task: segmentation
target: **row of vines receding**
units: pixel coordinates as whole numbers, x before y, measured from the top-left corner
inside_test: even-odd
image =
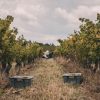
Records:
[[[36,42],[28,41],[25,39],[23,35],[18,37],[18,32],[17,28],[13,27],[15,28],[11,28],[11,25],[14,19],[12,16],[8,16],[4,19],[0,19],[0,70],[1,74],[0,77],[4,78],[3,77],[3,75],[7,77],[9,76],[9,72],[12,67],[13,67],[12,64],[12,63],[16,62],[16,67],[14,67],[18,69],[18,72],[15,74],[18,74],[20,70],[20,66],[22,65],[22,62],[24,66],[27,64],[33,63],[35,58],[40,57],[42,54],[43,49],[41,45],[40,44]]]
[[[93,65],[95,66],[94,68],[94,72],[98,70],[99,70],[100,66],[100,14],[97,14],[97,19],[95,21],[91,21],[90,19],[83,18],[79,18],[79,19],[81,23],[80,28],[79,26],[79,31],[75,31],[74,34],[73,34],[69,37],[68,38],[63,40],[59,39],[58,41],[60,44],[60,46],[58,46],[55,52],[57,52],[55,53],[61,56],[68,57],[69,57],[73,59],[83,66],[87,68],[90,68],[92,64]]]

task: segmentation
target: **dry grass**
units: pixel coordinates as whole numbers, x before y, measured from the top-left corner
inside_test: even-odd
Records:
[[[88,93],[82,84],[82,86],[73,86],[68,84],[64,84],[63,81],[62,76],[64,73],[65,72],[71,71],[71,69],[67,66],[71,66],[71,64],[67,62],[62,58],[57,58],[56,61],[53,59],[46,59],[48,60],[43,59],[36,62],[34,66],[31,66],[31,68],[22,69],[22,73],[20,74],[30,75],[34,76],[33,85],[24,89],[16,90],[12,88],[10,88],[6,89],[4,94],[0,97],[0,100],[96,100],[91,97],[87,97],[89,96],[85,93]],[[65,67],[63,67],[64,64],[69,64]],[[98,98],[97,100],[99,100]]]
[[[89,100],[100,100],[100,73],[94,73],[90,70],[89,69],[85,69],[81,66],[78,65],[78,64],[71,61],[68,61],[63,58],[58,59],[60,58],[57,58],[56,61],[60,64],[62,65],[63,64],[63,71],[64,73],[71,72],[81,72],[84,78],[84,82],[83,83],[80,87],[80,89],[85,93],[83,94],[89,98],[92,98]],[[62,61],[60,60],[62,59]],[[63,63],[61,62],[63,61]]]

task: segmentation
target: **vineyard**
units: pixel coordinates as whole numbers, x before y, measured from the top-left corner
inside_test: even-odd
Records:
[[[78,31],[76,31],[64,40],[60,39],[58,39],[59,44],[60,45],[56,46],[53,44],[47,44],[39,43],[35,41],[29,41],[24,38],[24,35],[20,36],[19,37],[18,29],[14,27],[12,28],[11,26],[13,22],[14,18],[15,17],[9,16],[8,16],[4,19],[0,19],[0,100],[99,100],[100,96],[100,14],[97,14],[97,19],[94,21],[84,18],[79,18],[81,24]],[[24,89],[20,89],[18,90],[11,87],[9,81],[9,77],[13,76],[16,75],[31,75],[35,77],[35,78],[31,87],[28,87]],[[75,85],[75,86],[68,84],[64,84],[62,77],[63,74],[69,72],[78,72],[82,73],[84,78],[83,83],[79,86]],[[46,50],[52,51],[53,57],[49,59],[42,58],[43,54]]]
[[[83,18],[79,18],[79,19],[81,22],[82,23],[79,28],[79,31],[76,31],[66,39],[64,40],[59,39],[58,42],[61,44],[59,45],[61,46],[57,47],[56,52],[58,54],[61,56],[65,56],[65,58],[69,58],[68,57],[72,59],[76,62],[77,62],[84,67],[89,68],[93,67],[92,68],[93,72],[97,72],[95,71],[100,70],[100,43],[100,14],[97,14],[97,18],[95,22],[88,19]]]
[[[20,69],[20,68],[23,62],[24,67],[27,64],[29,64],[35,61],[34,60],[34,59],[41,56],[42,52],[42,47],[38,44],[40,43],[35,42],[27,41],[24,37],[23,35],[18,37],[17,39],[17,37],[18,31],[16,27],[15,29],[15,27],[11,29],[11,27],[10,26],[14,19],[12,16],[8,16],[4,19],[0,19],[0,54],[1,70],[1,76],[3,76],[2,74],[6,75],[6,77],[9,76],[9,72],[12,66],[12,63],[15,62],[16,62],[16,69],[18,70],[17,73],[19,73]]]

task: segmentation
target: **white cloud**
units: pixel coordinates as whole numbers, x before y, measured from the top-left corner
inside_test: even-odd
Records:
[[[56,8],[55,11],[57,15],[58,16],[59,16],[65,20],[63,21],[74,24],[78,23],[78,21],[77,17],[73,15],[74,14],[69,12],[65,9],[61,8]]]
[[[74,9],[70,12],[69,13],[66,9],[60,8],[56,8],[55,13],[56,11],[57,16],[61,17],[62,18],[67,22],[72,23],[74,24],[75,22],[75,24],[79,22],[78,19],[78,18],[83,17],[88,18],[92,19],[90,18],[95,18],[94,15],[95,17],[97,13],[100,13],[100,6],[96,6],[90,7],[82,5],[80,5],[75,9]]]
[[[72,11],[73,15],[77,16],[77,18],[82,17],[90,18],[90,19],[95,17],[97,13],[100,13],[100,6],[93,6],[89,7],[87,6],[81,5],[77,7],[78,8]]]
[[[66,38],[66,37],[69,33],[73,33],[74,28],[75,29],[78,29],[79,24],[80,24],[78,20],[79,17],[84,17],[92,19],[95,19],[97,11],[99,14],[100,12],[100,0],[93,0],[95,1],[87,0],[0,0],[0,17],[7,17],[5,16],[10,15],[14,16],[15,19],[13,24],[11,24],[19,29],[19,34],[23,34],[27,39],[36,40],[44,43],[47,42],[51,43],[52,42],[57,43],[56,40],[60,38]]]
[[[67,23],[65,25],[71,29],[72,28],[74,30],[73,28],[78,29],[78,27],[80,24],[79,20],[77,20],[81,17],[88,18],[94,20],[95,20],[96,14],[99,13],[100,13],[100,6],[89,6],[89,7],[84,5],[80,5],[75,9],[70,10],[72,11],[67,11],[67,9],[61,8],[56,8],[55,10],[56,18],[60,19],[59,23],[62,19],[63,24],[64,23]]]

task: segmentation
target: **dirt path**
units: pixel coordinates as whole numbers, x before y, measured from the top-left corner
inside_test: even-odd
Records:
[[[35,98],[33,97],[35,100],[56,100],[56,99],[60,100],[62,94],[60,93],[62,93],[61,86],[63,85],[63,81],[61,75],[62,77],[62,70],[61,66],[60,66],[52,59],[46,59],[48,60],[43,59],[42,61],[38,63],[37,68],[33,71],[30,72],[30,75],[34,75],[34,79],[33,86],[35,87],[34,90],[35,88],[34,92],[35,90],[34,94]]]
[[[75,98],[78,98],[78,96],[81,96],[81,92],[79,88],[76,89],[75,87],[68,85],[63,83],[62,76],[63,73],[62,66],[57,64],[57,62],[53,59],[43,59],[39,61],[38,61],[35,66],[35,68],[33,68],[28,72],[23,74],[30,75],[34,76],[33,85],[30,87],[25,88],[27,89],[20,90],[17,92],[13,93],[9,95],[9,92],[7,95],[3,96],[5,98],[0,99],[1,100],[79,100]]]

